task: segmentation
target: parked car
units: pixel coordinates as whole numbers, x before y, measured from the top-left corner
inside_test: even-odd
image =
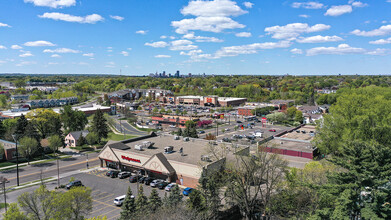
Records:
[[[131,176],[129,179],[129,182],[132,183],[134,183],[138,181],[142,176],[140,175],[133,175],[135,176]]]
[[[108,176],[112,178],[114,178],[118,177],[119,171],[115,170],[109,170],[106,174],[106,176]]]
[[[116,197],[114,200],[114,204],[117,206],[121,206],[123,203],[126,197],[126,195],[121,195],[123,196]],[[131,198],[135,198],[132,194]]]
[[[156,180],[154,178],[150,177],[146,177],[144,180],[144,184],[146,185],[150,185],[150,183],[154,180]]]
[[[253,140],[255,139],[255,136],[253,135],[252,135],[245,136],[248,138],[246,139]]]
[[[157,183],[157,188],[161,189],[165,189],[165,187],[170,183],[163,181],[165,182],[162,182],[158,184]]]
[[[184,189],[183,194],[183,195],[188,196],[189,196],[189,195],[193,190],[193,188],[188,187]]]
[[[228,128],[226,128],[225,131],[230,131],[230,129]]]
[[[151,187],[157,187],[158,184],[162,182],[164,182],[164,181],[160,179],[155,179],[157,180],[153,180],[150,184]]]
[[[169,184],[165,187],[165,191],[172,191],[170,190],[176,186],[176,184],[175,183],[171,183]]]
[[[143,177],[139,178],[138,182],[140,183],[144,183],[144,180],[148,177],[142,176]]]
[[[199,133],[200,134],[204,134],[206,132],[204,130],[200,130]]]
[[[269,132],[276,132],[276,130],[274,129],[270,129]]]
[[[80,180],[76,180],[74,181],[73,181],[67,184],[66,187],[67,189],[71,189],[71,188],[79,186],[83,186],[82,182]]]
[[[223,142],[231,142],[231,140],[230,139],[225,137],[225,138],[222,139]]]
[[[122,171],[124,172],[120,172],[118,175],[118,178],[123,179],[131,176],[131,173],[127,171]]]
[[[242,124],[242,122],[241,121],[237,121],[238,124]]]

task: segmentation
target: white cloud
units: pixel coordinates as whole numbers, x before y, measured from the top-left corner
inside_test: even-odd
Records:
[[[249,32],[239,32],[241,33],[236,33],[235,36],[240,37],[250,37],[253,35]]]
[[[10,25],[3,23],[0,22],[0,27],[12,27]]]
[[[181,13],[184,15],[190,15],[206,17],[219,17],[238,16],[247,13],[247,11],[242,10],[236,3],[235,1],[227,0],[200,1],[198,0],[196,1],[192,0],[194,1],[190,1],[188,5],[181,9]]]
[[[37,63],[34,61],[23,61],[15,65],[18,66],[33,65]]]
[[[29,51],[25,51],[24,53],[19,55],[19,57],[30,57],[34,55]]]
[[[169,44],[167,42],[163,41],[156,41],[158,42],[149,43],[145,43],[146,46],[149,46],[157,48],[161,48],[169,46]]]
[[[156,55],[155,58],[171,58],[171,56],[169,55]]]
[[[59,63],[57,62],[49,62],[48,65],[59,65]]]
[[[199,49],[197,50],[192,50],[187,52],[181,51],[180,54],[181,55],[193,56],[203,52],[203,51]]]
[[[195,36],[193,32],[186,34],[183,36],[183,38],[188,39],[195,40],[197,42],[222,42],[224,41],[215,37],[196,36]]]
[[[327,36],[315,35],[317,36],[306,37],[302,37],[297,39],[297,42],[302,43],[318,43],[333,42],[342,41],[344,40],[340,37],[338,36]]]
[[[252,8],[254,4],[255,3],[247,2],[243,2],[243,5],[247,8]]]
[[[326,11],[325,16],[339,16],[347,13],[351,13],[352,11],[352,6],[350,5],[341,5],[337,6],[333,6]]]
[[[298,16],[304,18],[309,18],[310,16],[305,14],[301,14],[301,15]]]
[[[166,39],[168,37],[164,35],[163,35],[159,37],[162,39]]]
[[[85,53],[81,56],[89,57],[93,57],[94,55],[94,53]]]
[[[80,65],[91,65],[89,63],[83,62],[80,62],[76,64]]]
[[[120,55],[121,54],[124,56],[129,56],[129,52],[125,51],[121,51]]]
[[[54,54],[50,56],[53,58],[61,58],[61,55],[57,54]]]
[[[139,34],[143,35],[147,34],[148,31],[144,30],[139,30],[134,33]]]
[[[354,7],[366,7],[369,5],[365,3],[363,3],[359,1],[355,2],[357,1],[349,1],[349,5],[350,4]]]
[[[256,53],[260,50],[266,49],[285,48],[289,47],[291,46],[291,42],[287,41],[281,41],[279,42],[273,42],[257,43],[245,45],[237,46],[224,47],[215,52],[215,57],[217,58],[231,56],[236,56],[242,54],[252,54]]]
[[[120,21],[124,20],[124,17],[118,16],[116,16],[110,15],[110,18]]]
[[[111,68],[115,68],[115,62],[114,62],[110,61],[112,62],[107,62],[107,64],[103,67]]]
[[[171,25],[175,28],[176,28],[176,33],[181,34],[185,34],[190,30],[196,30],[212,32],[219,33],[226,29],[244,28],[246,26],[235,21],[228,17],[198,17],[196,18],[189,19],[185,19],[178,21],[172,21]]]
[[[127,50],[131,51],[133,49],[131,48],[127,48]]]
[[[279,39],[290,39],[298,37],[301,33],[307,33],[318,32],[330,29],[331,26],[329,25],[322,24],[318,24],[311,26],[305,23],[292,23],[284,26],[274,26],[265,28],[265,32],[266,32],[270,35],[272,35],[272,38]]]
[[[5,46],[1,45],[0,44],[0,49],[7,49]]]
[[[377,49],[370,51],[365,54],[370,55],[374,55],[381,56],[390,54],[390,50],[388,49],[381,48],[377,48]]]
[[[391,25],[384,25],[386,26],[381,26],[380,28],[372,30],[373,31],[362,31],[357,29],[351,32],[353,34],[359,36],[371,37],[378,36],[382,36],[391,34]]]
[[[40,40],[41,41],[32,41],[24,43],[24,46],[33,47],[43,47],[56,46],[56,45],[48,41],[44,41]]]
[[[198,46],[194,45],[193,46],[193,42],[188,40],[175,40],[177,41],[172,41],[171,44],[170,50],[194,50],[198,48]]]
[[[289,51],[292,53],[295,54],[303,54],[303,51],[301,49],[295,48]]]
[[[67,48],[58,48],[54,50],[48,49],[46,49],[42,52],[47,53],[80,53],[80,51]]]
[[[297,8],[314,9],[320,9],[324,7],[325,6],[321,3],[317,2],[296,2],[292,3],[292,5],[293,8]]]
[[[45,13],[42,15],[38,15],[38,17],[42,18],[46,18],[55,20],[59,20],[69,22],[85,23],[90,24],[94,24],[97,22],[102,21],[105,19],[103,17],[97,14],[93,14],[85,16],[76,16],[68,14],[61,13],[55,12],[51,12],[53,13]]]
[[[379,44],[391,44],[391,37],[387,39],[381,39],[373,41],[368,42],[371,44],[381,45]]]
[[[15,50],[24,49],[20,46],[18,45],[13,45],[12,44],[11,49],[17,49]]]
[[[76,4],[76,0],[24,0],[24,2],[28,3],[32,3],[36,6],[42,6],[54,8],[58,8],[74,6]]]
[[[307,56],[311,56],[325,54],[334,54],[338,55],[351,54],[362,54],[366,53],[366,50],[362,48],[358,48],[352,47],[347,44],[341,44],[336,47],[318,47],[307,50]]]

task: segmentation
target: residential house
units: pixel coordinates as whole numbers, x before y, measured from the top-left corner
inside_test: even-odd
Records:
[[[78,142],[81,136],[81,135],[85,138],[88,134],[89,132],[86,130],[82,131],[78,131],[70,132],[65,138],[65,143],[66,147],[75,147],[79,145]]]
[[[7,160],[12,160],[16,158],[16,143],[0,139],[0,145],[2,145],[5,151],[0,153],[0,155],[3,155],[4,152],[4,155],[2,159],[1,157],[0,160],[3,159]]]

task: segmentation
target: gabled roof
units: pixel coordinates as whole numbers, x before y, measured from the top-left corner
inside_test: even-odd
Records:
[[[176,172],[175,170],[168,161],[166,157],[161,153],[157,153],[148,160],[143,164],[143,167],[147,167],[146,166],[149,162],[155,158],[157,158],[163,166],[168,172],[168,173],[172,174]]]
[[[84,136],[82,137],[86,137],[89,133],[89,131],[85,130],[81,131],[78,131],[70,132],[70,135],[74,137],[75,140],[79,140],[81,134],[82,135]]]

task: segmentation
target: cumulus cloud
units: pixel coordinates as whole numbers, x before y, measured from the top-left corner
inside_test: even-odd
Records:
[[[279,39],[293,39],[297,37],[301,34],[303,33],[307,33],[318,32],[330,29],[331,26],[329,25],[322,24],[318,24],[311,26],[305,23],[293,23],[283,26],[274,26],[265,28],[265,32],[266,32],[270,35],[272,35],[272,38]]]
[[[15,65],[18,66],[33,65],[37,63],[34,61],[23,61]]]
[[[19,55],[19,57],[30,57],[34,55],[29,51],[25,51],[24,53]]]
[[[184,15],[190,15],[204,17],[221,17],[238,16],[249,12],[243,10],[237,5],[235,1],[227,0],[200,1],[196,0],[198,1],[190,1],[188,5],[181,9],[181,13]]]
[[[360,2],[361,1],[356,1],[350,0],[349,3],[350,4],[354,7],[367,7],[368,5],[368,4]]]
[[[56,45],[48,41],[38,40],[40,41],[32,41],[24,43],[24,46],[33,47],[43,47],[56,46]]]
[[[161,48],[169,46],[169,44],[167,42],[163,41],[156,41],[158,42],[149,43],[145,43],[146,46],[149,46],[157,48]]]
[[[243,5],[247,8],[252,8],[254,4],[255,3],[247,2],[243,2]]]
[[[324,7],[325,6],[321,3],[317,2],[296,2],[292,3],[292,5],[293,8],[297,8],[314,9],[320,9]]]
[[[120,21],[124,20],[124,17],[118,16],[110,15],[110,18]]]
[[[195,40],[197,42],[222,42],[224,41],[215,37],[196,36],[195,37],[194,32],[193,32],[186,34],[182,37],[186,39]]]
[[[61,56],[62,55],[54,54],[50,56],[53,58],[60,58]]]
[[[171,42],[170,50],[176,50],[174,51],[181,50],[194,50],[198,48],[198,46],[194,45],[193,46],[193,42],[189,40],[176,40]]]
[[[129,52],[125,51],[121,51],[120,54],[122,54],[124,56],[129,56]]]
[[[81,56],[92,57],[94,56],[94,53],[85,53]]]
[[[381,26],[380,28],[369,31],[362,31],[357,29],[351,32],[353,34],[358,36],[371,37],[378,36],[382,36],[391,34],[391,25],[384,25],[386,26]]]
[[[12,45],[11,48],[12,49],[18,50],[19,49],[23,49],[21,46],[17,45]]]
[[[295,48],[289,51],[293,54],[303,54],[303,51],[301,49]]]
[[[381,39],[373,41],[368,42],[371,44],[381,45],[382,44],[391,44],[391,37],[387,39]]]
[[[7,49],[5,46],[1,45],[0,44],[0,49]]]
[[[147,34],[148,31],[144,30],[139,30],[134,33],[139,34],[143,35]]]
[[[103,17],[97,14],[93,14],[85,16],[76,16],[68,14],[61,13],[55,12],[51,12],[53,13],[45,13],[42,15],[38,15],[38,17],[43,18],[51,19],[55,20],[59,20],[69,22],[85,23],[90,24],[94,24],[100,21],[103,21],[104,19]]]
[[[3,23],[0,22],[0,27],[12,27],[10,25]]]
[[[318,47],[307,50],[307,56],[311,56],[325,54],[343,55],[348,54],[363,54],[367,52],[366,50],[362,48],[358,48],[352,47],[347,44],[341,44],[336,47]]]
[[[32,3],[36,6],[42,6],[54,8],[58,8],[74,6],[76,4],[76,0],[24,0],[24,2],[28,3]]]
[[[240,37],[250,37],[253,35],[249,32],[239,32],[241,33],[236,33],[235,36]]]
[[[237,56],[241,54],[252,54],[256,53],[260,50],[266,49],[285,48],[286,48],[291,46],[291,42],[287,41],[281,41],[279,42],[273,42],[257,43],[245,45],[237,46],[224,47],[216,51],[215,56],[216,58],[232,56]]]
[[[339,16],[347,13],[351,13],[352,11],[352,6],[350,5],[340,5],[338,6],[333,6],[328,9],[324,15],[327,16]]]
[[[210,32],[219,33],[226,29],[230,29],[243,28],[246,26],[235,21],[228,17],[198,17],[196,18],[189,19],[185,19],[178,21],[172,21],[171,24],[175,29],[176,27],[176,33],[181,34],[186,34],[188,31],[193,30],[207,31]]]
[[[169,58],[172,56],[168,55],[156,55],[155,58]]]
[[[80,51],[72,49],[66,48],[58,48],[53,50],[49,49],[46,49],[42,52],[47,53],[80,53]]]
[[[390,50],[388,49],[381,48],[377,48],[377,49],[370,51],[369,51],[365,54],[370,55],[381,56],[390,54]]]
[[[327,36],[315,35],[317,36],[305,37],[301,37],[296,40],[297,42],[302,43],[319,43],[332,42],[343,41],[343,39],[341,37],[337,36]]]
[[[305,14],[301,14],[301,15],[298,16],[304,18],[309,18],[310,16]]]

